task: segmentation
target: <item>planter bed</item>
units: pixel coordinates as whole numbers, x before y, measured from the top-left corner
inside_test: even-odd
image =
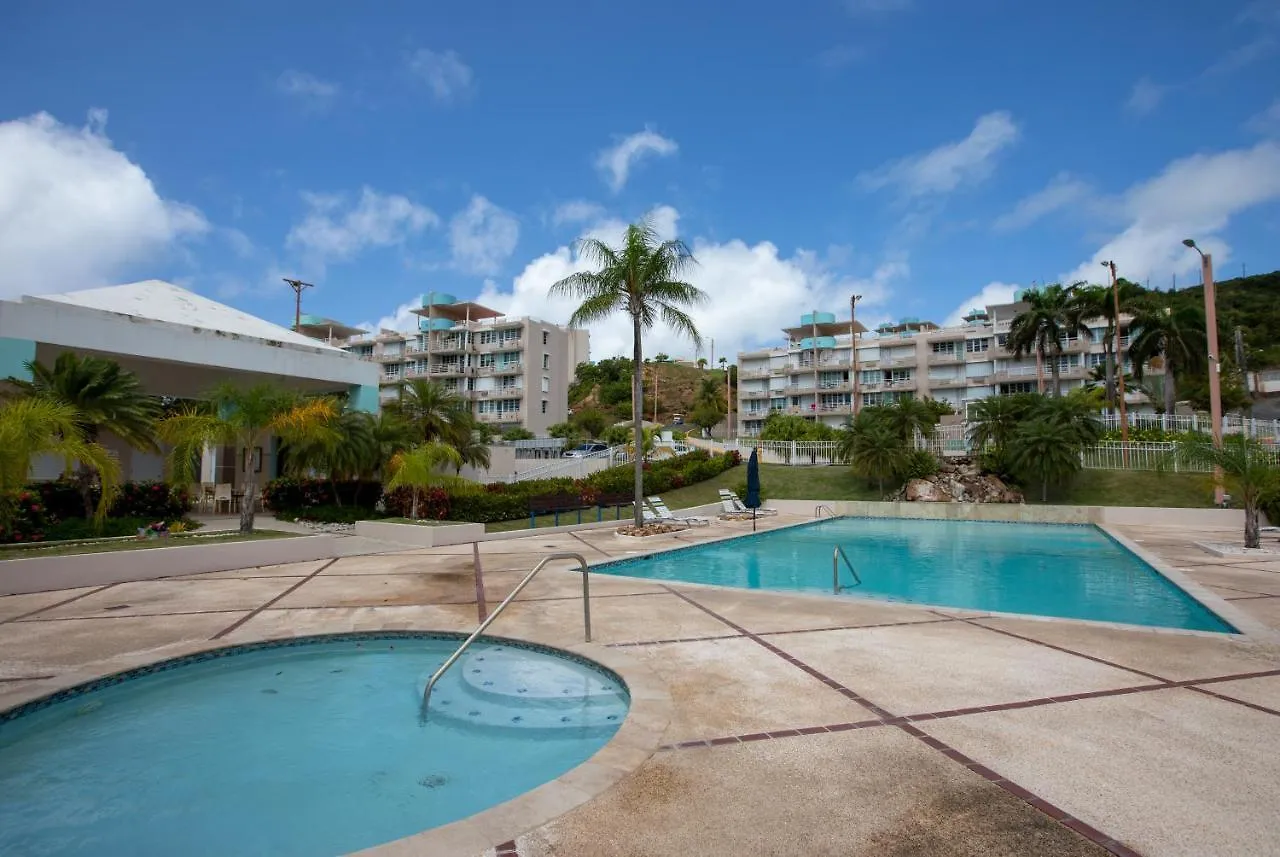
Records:
[[[357,521],[354,526],[356,535],[407,545],[430,547],[467,543],[483,540],[485,532],[485,525],[477,523],[438,521],[428,521],[416,522],[400,519],[404,522],[392,522],[383,520]]]

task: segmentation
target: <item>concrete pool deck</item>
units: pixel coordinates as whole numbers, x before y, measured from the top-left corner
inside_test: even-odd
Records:
[[[658,751],[605,792],[487,852],[507,857],[778,854],[887,855],[1256,855],[1273,852],[1280,837],[1280,755],[1280,647],[1269,637],[1192,634],[833,598],[670,584],[597,575],[591,578],[594,645],[624,651],[667,684],[671,716]],[[0,598],[0,710],[91,677],[206,647],[303,634],[386,629],[471,630],[479,615],[470,544]],[[1237,541],[1238,530],[1177,526],[1113,526],[1121,535],[1267,628],[1280,630],[1280,556],[1211,557],[1193,543]],[[750,524],[720,523],[636,544],[601,529],[481,542],[485,599],[490,609],[549,551],[576,551],[594,562],[750,531]],[[538,577],[493,627],[495,634],[581,644],[580,579],[551,571]],[[807,519],[786,514],[758,522],[766,529]]]

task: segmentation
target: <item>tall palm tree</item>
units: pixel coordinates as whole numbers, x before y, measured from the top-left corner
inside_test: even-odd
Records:
[[[342,505],[337,483],[357,479],[378,466],[379,447],[374,432],[374,416],[362,411],[344,411],[329,422],[326,432],[304,432],[286,440],[282,448],[287,457],[288,470],[296,476],[316,471],[329,480],[335,504]]]
[[[461,467],[461,456],[453,446],[441,441],[428,441],[399,453],[389,463],[390,477],[386,484],[386,490],[392,491],[401,487],[409,487],[412,493],[411,518],[416,520],[418,516],[418,502],[420,491],[434,487],[447,487],[457,484],[460,480],[442,473],[442,469],[448,467]]]
[[[82,415],[70,404],[39,396],[34,396],[7,402],[0,409],[0,521],[7,527],[13,513],[12,498],[28,481],[33,458],[43,455],[55,455],[69,462],[78,461],[93,468],[101,484],[101,495],[96,507],[90,509],[89,517],[98,523],[104,518],[119,489],[120,477],[119,464],[104,447],[85,438],[80,426]]]
[[[583,301],[569,319],[570,325],[579,326],[605,320],[619,311],[630,317],[633,335],[632,390],[633,447],[644,448],[642,409],[643,333],[660,321],[700,346],[702,340],[694,322],[684,309],[707,301],[705,293],[679,278],[696,262],[687,246],[680,240],[661,241],[649,220],[628,226],[621,245],[615,248],[593,237],[579,243],[580,256],[596,266],[598,270],[575,273],[551,286],[551,295],[570,295]],[[643,527],[643,456],[637,455],[634,462],[634,523],[637,528]]]
[[[1117,292],[1119,300],[1121,313],[1133,313],[1143,295],[1142,287],[1120,277],[1117,281],[1115,293],[1109,286],[1081,283],[1070,286],[1071,300],[1071,311],[1081,323],[1100,318],[1107,322],[1103,338],[1104,366],[1102,378],[1104,382],[1108,405],[1115,406],[1117,392],[1116,377],[1117,356],[1115,350],[1117,320],[1115,310]]]
[[[163,420],[158,426],[159,437],[173,446],[168,460],[173,479],[188,483],[196,480],[196,463],[207,445],[231,445],[242,462],[242,486],[245,495],[241,507],[239,531],[247,534],[253,531],[255,502],[257,495],[257,475],[253,465],[254,451],[264,445],[272,433],[294,445],[332,441],[334,430],[332,426],[339,413],[337,403],[329,398],[305,398],[269,384],[260,384],[244,390],[225,383],[209,393],[205,402],[188,406]]]
[[[1053,396],[1060,396],[1060,370],[1058,358],[1062,353],[1062,339],[1074,334],[1090,336],[1088,328],[1073,308],[1071,292],[1059,284],[1051,284],[1038,289],[1025,292],[1022,299],[1029,307],[1012,320],[1006,347],[1018,357],[1034,354],[1040,362],[1050,360]]]
[[[1030,399],[1038,400],[1042,397],[1035,394],[1020,394],[1008,396],[992,396],[974,403],[970,408],[968,438],[971,449],[976,453],[981,453],[989,444],[997,458],[1002,456],[1019,424],[1027,415],[1032,403]]]
[[[1231,435],[1222,439],[1221,446],[1215,446],[1209,438],[1199,437],[1181,442],[1175,451],[1175,456],[1181,463],[1221,469],[1230,494],[1241,501],[1245,514],[1244,542],[1246,548],[1260,548],[1259,512],[1263,503],[1280,489],[1280,471],[1270,450],[1254,439],[1241,435]]]
[[[908,447],[912,447],[917,433],[927,438],[933,435],[939,419],[937,412],[924,401],[912,397],[900,399],[892,405],[883,409],[886,418]]]
[[[1159,357],[1163,363],[1164,373],[1163,388],[1165,413],[1173,414],[1177,398],[1176,387],[1178,377],[1201,372],[1206,368],[1207,350],[1204,315],[1201,309],[1192,305],[1162,302],[1143,305],[1133,320],[1131,328],[1137,332],[1132,336],[1129,352],[1135,375],[1142,381],[1145,366],[1154,358]]]
[[[903,472],[907,458],[907,449],[900,435],[884,422],[870,421],[862,426],[855,425],[848,436],[847,459],[853,466],[854,471],[871,481],[876,481],[879,490],[883,495],[885,479],[894,479]]]
[[[478,432],[472,432],[458,443],[453,444],[459,455],[459,462],[454,469],[459,475],[462,465],[468,465],[478,469],[486,469],[490,466],[491,460],[490,446]]]
[[[460,396],[437,381],[419,378],[405,381],[401,385],[399,401],[395,403],[398,411],[419,429],[421,441],[456,438],[456,425],[466,416],[470,416],[467,402]]]
[[[76,425],[86,442],[97,444],[103,431],[113,434],[131,447],[144,451],[158,451],[155,430],[161,414],[160,400],[146,393],[136,375],[109,359],[64,352],[57,357],[51,368],[35,360],[24,364],[31,377],[30,381],[14,377],[6,379],[22,396],[38,396],[69,405],[76,412]],[[87,461],[79,461],[77,469],[77,479],[87,519],[93,515],[93,488],[99,476],[96,466]]]

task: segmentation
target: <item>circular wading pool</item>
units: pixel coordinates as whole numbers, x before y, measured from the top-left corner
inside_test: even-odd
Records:
[[[555,778],[589,758],[616,733],[630,705],[620,677],[588,661],[554,650],[497,639],[477,642],[433,689],[429,721],[420,725],[419,708],[424,682],[461,641],[455,634],[331,635],[206,652],[111,677],[0,713],[0,855],[271,855],[275,857],[317,857],[352,852],[469,816]]]

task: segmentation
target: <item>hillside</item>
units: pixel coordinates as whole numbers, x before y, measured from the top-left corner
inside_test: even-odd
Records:
[[[654,372],[657,371],[657,413],[659,422],[669,424],[672,414],[679,413],[688,416],[695,406],[696,397],[704,381],[710,380],[716,385],[720,399],[724,397],[724,371],[668,362],[646,367],[644,386],[644,415],[646,420],[654,420]],[[628,420],[631,415],[631,362],[620,357],[578,367],[576,379],[569,392],[569,408],[576,413],[586,409],[602,410],[612,421]]]
[[[1220,281],[1215,284],[1217,310],[1220,335],[1224,351],[1229,354],[1233,353],[1234,329],[1238,326],[1242,329],[1251,370],[1280,367],[1280,271]],[[1197,285],[1177,290],[1179,296],[1203,306],[1203,286]]]

